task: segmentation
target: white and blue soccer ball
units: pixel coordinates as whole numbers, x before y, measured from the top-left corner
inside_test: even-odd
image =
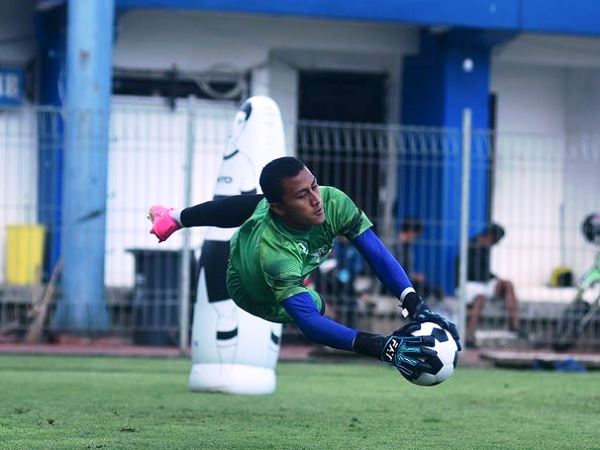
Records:
[[[414,336],[432,336],[435,340],[435,344],[432,348],[437,352],[437,362],[434,357],[433,370],[434,373],[423,373],[417,378],[409,381],[417,385],[424,386],[434,386],[439,384],[448,379],[453,373],[457,365],[459,352],[456,342],[449,332],[443,329],[438,325],[432,322],[425,322],[420,324],[420,328],[410,333]]]

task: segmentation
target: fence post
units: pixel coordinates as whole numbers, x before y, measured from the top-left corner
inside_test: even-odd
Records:
[[[180,280],[180,295],[179,304],[180,308],[179,321],[179,349],[181,354],[185,354],[189,346],[188,338],[189,334],[189,304],[191,280],[190,264],[191,258],[190,228],[183,228],[181,257]],[[184,207],[190,206],[192,197],[192,181],[195,141],[195,131],[196,115],[195,115],[193,98],[189,97],[187,103],[187,126],[185,155],[184,178]]]
[[[466,291],[468,259],[469,224],[470,202],[471,162],[472,124],[472,111],[464,108],[462,116],[462,160],[461,209],[460,232],[459,263],[459,312],[458,319],[459,333],[463,338],[463,342],[466,338],[465,335],[467,314],[466,313],[467,302]]]
[[[386,166],[384,175],[386,180],[385,189],[383,220],[383,232],[384,242],[388,245],[393,245],[395,237],[395,216],[396,212],[394,209],[395,200],[398,194],[397,180],[398,162],[397,163],[399,149],[398,143],[401,139],[395,139],[400,135],[401,131],[392,125],[386,125],[385,129],[387,148]],[[377,199],[381,202],[381,198]]]

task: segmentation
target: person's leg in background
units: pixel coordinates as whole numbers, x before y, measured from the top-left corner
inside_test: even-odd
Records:
[[[486,296],[482,294],[477,294],[474,298],[471,304],[470,309],[466,330],[466,343],[467,347],[475,347],[475,332],[479,324],[482,312],[484,308],[486,300]]]
[[[496,292],[497,296],[504,299],[505,305],[509,320],[509,330],[515,332],[520,332],[519,313],[518,304],[513,283],[507,280],[499,280],[497,285]]]

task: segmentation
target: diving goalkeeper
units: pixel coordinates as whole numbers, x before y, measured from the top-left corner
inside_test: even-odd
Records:
[[[394,366],[407,378],[415,379],[432,368],[428,361],[435,356],[433,337],[412,337],[414,322],[434,322],[451,333],[460,349],[458,332],[455,325],[431,311],[414,290],[405,272],[372,230],[372,223],[345,193],[333,187],[319,186],[315,177],[301,161],[293,157],[282,157],[269,162],[260,173],[260,185],[264,195],[240,195],[207,202],[181,210],[177,210],[155,205],[150,208],[149,217],[153,224],[151,231],[162,242],[181,227],[210,226],[225,228],[240,227],[231,239],[227,276],[227,290],[236,304],[249,313],[270,321],[282,323],[294,322],[309,341],[339,349],[372,356]],[[325,261],[333,246],[335,236],[345,235],[365,258],[383,284],[397,297],[412,323],[388,336],[354,330],[324,316],[325,303],[316,291],[305,286],[306,278]]]

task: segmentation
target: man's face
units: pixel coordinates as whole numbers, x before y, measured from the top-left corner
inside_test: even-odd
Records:
[[[285,223],[292,228],[297,229],[306,230],[313,226],[321,225],[325,220],[325,213],[321,197],[319,186],[313,174],[305,167],[296,176],[288,178],[282,179],[282,197],[281,202],[275,202],[271,204],[271,209],[284,220]]]

